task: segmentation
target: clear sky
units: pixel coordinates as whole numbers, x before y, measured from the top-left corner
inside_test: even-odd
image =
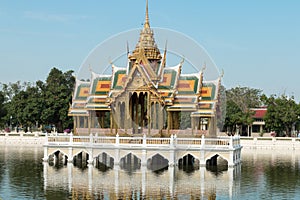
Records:
[[[149,0],[149,7],[150,23],[152,27],[161,27],[176,30],[193,38],[206,49],[218,67],[225,72],[223,82],[226,87],[245,86],[262,89],[267,95],[274,94],[278,95],[285,94],[289,96],[294,95],[299,102],[300,98],[300,1],[295,0],[283,1],[276,0],[220,1],[214,0],[210,1],[194,0],[187,1],[163,0]],[[38,80],[44,81],[51,68],[55,66],[63,71],[72,70],[76,72],[87,55],[95,46],[111,36],[120,32],[136,28],[141,28],[144,20],[145,6],[145,0],[118,0],[102,1],[98,0],[80,1],[68,1],[62,0],[40,1],[32,0],[8,1],[0,0],[0,82],[4,83],[20,81],[34,82]]]

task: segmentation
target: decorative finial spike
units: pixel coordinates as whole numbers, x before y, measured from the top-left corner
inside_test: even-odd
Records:
[[[162,65],[164,68],[166,65],[166,60],[167,46],[167,40],[166,40],[164,53]]]
[[[144,28],[150,28],[149,20],[148,5],[148,0],[146,0],[146,10],[145,19]]]
[[[129,45],[127,40],[127,56],[129,56]]]
[[[183,55],[181,62],[180,60],[180,65],[184,65],[183,64],[185,60],[184,56]]]
[[[165,52],[167,49],[167,43],[168,41],[166,39],[165,48]]]
[[[113,62],[109,56],[109,64],[112,65],[113,65]]]
[[[204,64],[202,68],[202,71],[206,70],[206,62],[204,62]]]
[[[222,79],[224,76],[224,69],[222,69],[220,76]]]

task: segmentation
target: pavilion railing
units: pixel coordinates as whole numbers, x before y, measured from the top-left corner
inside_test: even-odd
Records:
[[[168,138],[164,138],[146,137],[145,135],[142,137],[122,137],[118,136],[118,133],[115,137],[109,136],[99,136],[91,134],[90,136],[75,136],[71,134],[69,135],[46,135],[46,141],[45,145],[52,145],[87,146],[107,146],[134,147],[168,147],[172,148],[177,147],[185,148],[183,147],[208,148],[224,148],[231,149],[240,147],[240,140],[239,136],[233,136],[212,138],[208,138],[203,136],[200,138],[179,138],[175,135],[170,135],[172,136]]]

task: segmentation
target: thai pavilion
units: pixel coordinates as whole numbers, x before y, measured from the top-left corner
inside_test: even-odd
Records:
[[[127,67],[123,68],[112,65],[112,71],[111,75],[104,75],[91,72],[91,77],[90,81],[86,81],[76,80],[75,88],[71,105],[69,111],[69,116],[74,116],[74,134],[89,135],[89,134],[108,135],[131,135],[131,136],[144,134],[148,136],[164,137],[176,133],[178,138],[182,135],[197,136],[204,134],[211,137],[216,136],[217,128],[217,115],[220,83],[222,78],[220,76],[217,80],[209,81],[204,80],[204,70],[191,74],[181,74],[184,62],[182,61],[176,66],[170,67],[166,66],[167,48],[161,53],[155,42],[154,35],[149,23],[148,8],[147,3],[145,21],[135,48],[131,53],[128,53],[128,60]]]

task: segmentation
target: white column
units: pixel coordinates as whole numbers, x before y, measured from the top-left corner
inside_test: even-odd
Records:
[[[47,189],[48,183],[48,171],[49,163],[47,162],[43,162],[43,171],[44,185],[44,191],[48,190]]]
[[[204,199],[205,195],[205,175],[206,167],[200,167],[200,180],[201,194],[201,199]]]
[[[200,160],[199,161],[200,167],[206,167],[205,154],[205,138],[204,133],[201,137],[201,144],[200,157],[199,155]]]
[[[69,142],[71,146],[73,143],[73,133],[71,131],[70,136],[69,140],[70,138]]]
[[[114,164],[114,168],[119,168],[119,164],[120,160],[119,155],[120,151],[119,153],[120,150],[118,148],[116,149],[115,149]]]
[[[230,150],[229,154],[228,167],[231,168],[229,167],[234,167],[235,165],[235,164],[234,160],[235,152],[234,150]]]
[[[142,164],[141,168],[142,176],[142,198],[143,200],[146,196],[146,182],[147,184],[146,179],[146,174],[147,168],[144,164],[144,167]]]
[[[205,140],[204,133],[201,138],[201,148],[203,149],[205,146]]]
[[[175,191],[175,178],[174,180],[175,172],[175,168],[174,166],[170,166],[168,169],[169,173],[169,191],[172,199]]]
[[[89,154],[89,160],[87,161],[89,166],[90,164],[92,167],[93,163],[93,158],[94,160],[93,153],[93,148],[89,148],[88,150]]]
[[[229,194],[229,199],[232,199],[233,191],[234,174],[234,172],[235,169],[233,168],[228,168],[227,172],[228,174],[228,188],[229,186],[228,190]]]
[[[116,136],[115,145],[118,146],[119,146],[119,134],[117,132]]]
[[[93,181],[93,165],[89,164],[88,167],[88,185],[89,191],[92,191]]]
[[[46,162],[48,161],[48,147],[46,146],[44,146],[44,154],[43,161]]]
[[[68,150],[69,151],[68,154],[68,163],[72,163],[73,161],[73,151],[72,147],[69,147]]]
[[[68,186],[69,192],[72,192],[72,186],[73,178],[72,180],[73,174],[72,172],[73,168],[73,163],[69,162],[67,163],[68,177]]]
[[[142,151],[142,155],[141,164],[143,166],[147,166],[147,152],[144,148]]]
[[[115,193],[118,198],[119,188],[119,172],[120,168],[118,164],[117,167],[115,164],[114,169],[114,173],[115,177],[114,181],[116,182],[114,182],[115,188]]]
[[[175,160],[176,160],[175,156],[175,152],[174,149],[173,149],[169,151],[169,166],[172,167],[176,165]]]

